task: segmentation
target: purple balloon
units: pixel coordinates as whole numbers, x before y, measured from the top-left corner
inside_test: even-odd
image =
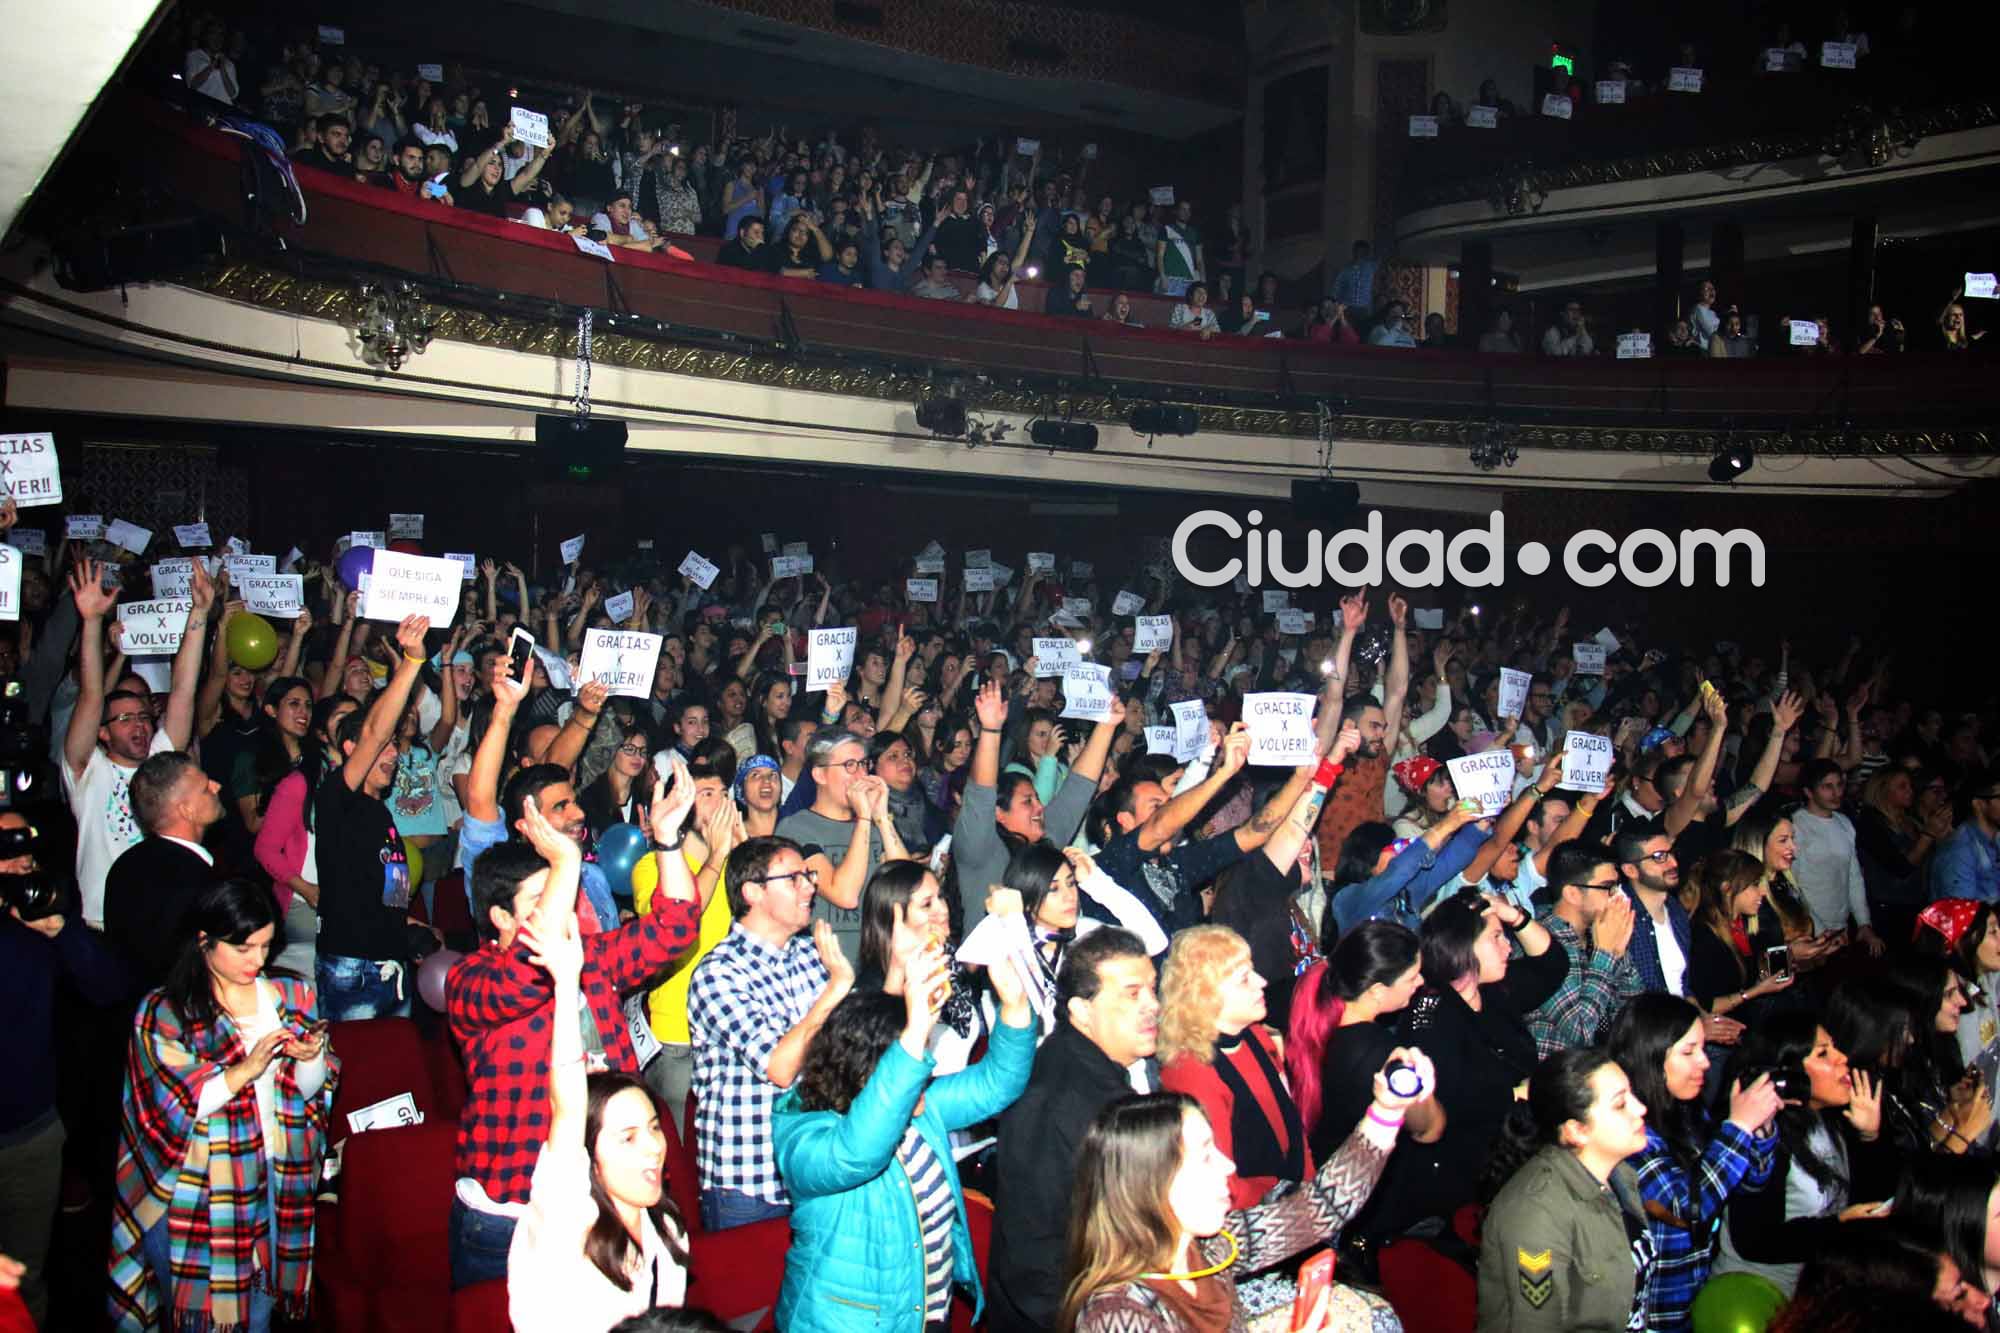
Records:
[[[352,547],[341,555],[337,561],[336,570],[341,583],[350,590],[358,590],[361,574],[371,572],[375,554],[374,547]]]
[[[423,1001],[436,1012],[444,1013],[446,1004],[446,978],[451,968],[463,955],[456,951],[445,949],[429,955],[418,965],[416,990]]]

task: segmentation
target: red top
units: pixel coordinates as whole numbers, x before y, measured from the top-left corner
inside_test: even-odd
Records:
[[[1235,1112],[1235,1096],[1212,1065],[1183,1054],[1161,1069],[1160,1082],[1164,1089],[1193,1096],[1207,1116],[1219,1150],[1234,1158],[1232,1119]],[[1229,1060],[1234,1070],[1249,1088],[1281,1148],[1289,1150],[1290,1143],[1279,1101],[1280,1091],[1272,1088],[1250,1047],[1253,1040],[1260,1045],[1275,1069],[1283,1066],[1270,1036],[1258,1025],[1245,1030],[1245,1038],[1230,1051],[1216,1050],[1216,1058]],[[1230,1183],[1232,1209],[1243,1210],[1259,1204],[1278,1180],[1277,1176],[1232,1176]],[[1309,1146],[1302,1144],[1305,1178],[1310,1178],[1314,1170]]]

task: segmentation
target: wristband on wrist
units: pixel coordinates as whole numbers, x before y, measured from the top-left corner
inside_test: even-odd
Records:
[[[684,843],[687,836],[687,831],[684,827],[671,842],[663,842],[655,838],[650,840],[652,849],[656,852],[678,851]]]
[[[1383,1111],[1378,1105],[1371,1102],[1367,1112],[1367,1119],[1383,1126],[1393,1128],[1399,1128],[1404,1122],[1405,1112],[1398,1110],[1392,1114]]]

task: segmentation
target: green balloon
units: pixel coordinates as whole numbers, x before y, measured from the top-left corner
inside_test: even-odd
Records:
[[[240,613],[231,619],[226,632],[226,646],[230,659],[237,665],[253,671],[263,670],[276,659],[278,652],[278,638],[273,626],[258,614]]]
[[[1707,1281],[1696,1296],[1691,1312],[1693,1333],[1762,1333],[1786,1303],[1785,1294],[1767,1278],[1747,1272],[1735,1272],[1714,1276]]]

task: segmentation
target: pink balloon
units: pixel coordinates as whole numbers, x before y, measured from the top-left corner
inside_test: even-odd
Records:
[[[417,992],[426,1004],[440,1014],[446,1011],[446,984],[448,972],[463,956],[460,952],[445,948],[423,959],[417,970]]]

